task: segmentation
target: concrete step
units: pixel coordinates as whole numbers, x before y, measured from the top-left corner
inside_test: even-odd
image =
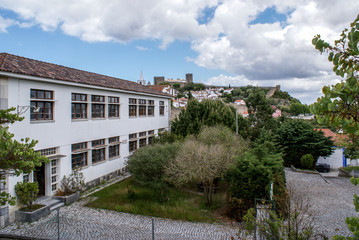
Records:
[[[61,203],[58,203],[54,205],[53,204],[50,208],[50,212],[51,211],[57,210],[56,209],[61,207],[64,206],[64,203],[60,202]]]

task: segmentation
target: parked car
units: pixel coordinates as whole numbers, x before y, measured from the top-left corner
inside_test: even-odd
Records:
[[[325,163],[318,163],[317,162],[316,167],[315,169],[319,172],[330,172],[330,165]]]

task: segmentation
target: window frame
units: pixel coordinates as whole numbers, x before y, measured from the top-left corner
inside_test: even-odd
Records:
[[[73,120],[88,119],[88,96],[87,94],[79,93],[71,93],[71,117]]]
[[[54,91],[52,90],[34,89],[30,89],[30,121],[49,121],[54,120]],[[38,107],[38,111],[35,111],[35,107],[37,109]],[[39,94],[43,92],[43,95]]]

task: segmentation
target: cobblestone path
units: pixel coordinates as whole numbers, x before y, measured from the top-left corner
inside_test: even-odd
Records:
[[[86,200],[85,200],[60,208],[60,239],[99,239],[103,240],[112,239],[124,239],[139,240],[152,239],[152,218],[150,217],[104,210],[91,209],[83,206]],[[170,220],[168,219],[154,218],[155,239],[177,239],[192,240],[196,239],[200,240],[217,239],[229,239],[237,233],[239,227],[225,225],[187,222]],[[0,229],[0,234],[9,234],[13,235],[44,239],[57,239],[58,228],[57,227],[57,212],[55,211],[49,215],[34,223],[15,223],[4,229]]]

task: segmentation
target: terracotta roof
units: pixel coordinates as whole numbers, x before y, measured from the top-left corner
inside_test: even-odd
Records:
[[[143,85],[138,84],[134,82],[113,77],[103,75],[67,67],[40,61],[5,53],[0,53],[0,72],[6,72],[26,75],[31,76],[76,83],[91,85],[115,89],[119,89],[133,92],[144,93],[159,95],[170,97],[169,95]]]
[[[147,87],[151,87],[149,88],[162,92],[164,88],[168,87],[168,85],[150,85]]]
[[[318,129],[313,129],[317,131],[321,131],[323,132],[325,137],[331,137],[331,138],[334,142],[336,146],[340,146],[345,141],[347,141],[347,137],[345,135],[341,134],[334,133],[329,129],[325,128],[322,128]]]

